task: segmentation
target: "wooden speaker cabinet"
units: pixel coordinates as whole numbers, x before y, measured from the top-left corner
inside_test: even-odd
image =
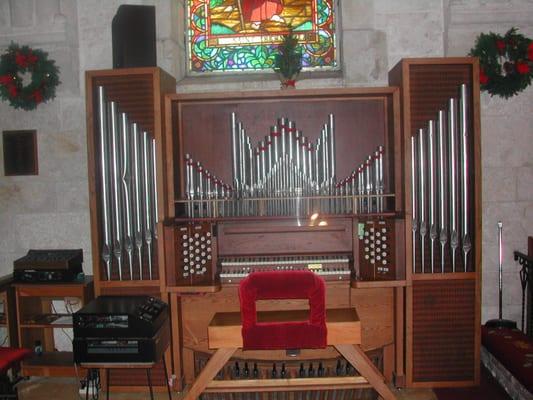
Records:
[[[389,72],[389,83],[400,87],[402,102],[402,120],[405,179],[405,245],[407,290],[406,295],[406,367],[407,385],[428,387],[473,385],[479,382],[480,355],[481,251],[481,185],[479,91],[479,66],[476,58],[456,58],[430,59],[404,59]]]
[[[127,68],[115,70],[87,71],[86,78],[88,153],[93,261],[96,294],[112,294],[106,288],[137,286],[160,286],[160,254],[163,249],[162,240],[157,240],[162,234],[159,222],[165,219],[165,208],[162,203],[165,196],[165,170],[161,154],[164,144],[163,95],[175,91],[175,79],[158,68]],[[146,220],[147,209],[155,210],[150,221]],[[106,257],[109,261],[111,276],[107,276]],[[151,256],[148,260],[147,237],[150,242]],[[135,199],[138,193],[140,199],[137,213]],[[148,161],[155,160],[150,169]],[[148,196],[153,204],[146,204]],[[147,144],[146,154],[142,154]],[[146,131],[146,144],[143,136]]]

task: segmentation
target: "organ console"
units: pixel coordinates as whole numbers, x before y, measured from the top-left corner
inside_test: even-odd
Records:
[[[183,345],[175,361],[186,384],[190,384],[203,366],[208,353],[206,328],[215,312],[239,310],[237,284],[252,271],[309,269],[326,279],[327,308],[357,306],[363,323],[364,350],[374,352],[376,364],[392,378],[392,371],[403,376],[401,355],[395,369],[394,342],[404,340],[394,324],[395,300],[405,285],[405,264],[403,242],[403,179],[399,149],[402,145],[399,121],[399,91],[395,88],[373,88],[306,91],[173,95],[166,98],[166,112],[173,124],[166,127],[167,164],[172,166],[167,176],[168,194],[175,196],[167,205],[165,225],[165,278],[173,305],[180,310],[180,339]],[[333,349],[313,351],[304,350],[293,358],[280,351],[237,355],[220,373],[223,378],[239,379],[244,372],[244,365],[257,365],[259,377],[271,378],[274,370],[279,378],[284,364],[285,374],[297,377],[299,365],[304,365],[305,376],[336,376],[336,365],[347,365]],[[293,300],[283,302],[280,309],[307,308],[305,301]],[[258,310],[276,309],[279,303],[258,304]],[[356,374],[340,366],[337,374]]]
[[[391,71],[389,87],[250,92],[165,94],[161,132],[149,132],[154,141],[150,172],[156,179],[147,187],[158,206],[151,205],[154,227],[141,224],[141,246],[154,245],[154,263],[143,249],[144,264],[137,260],[132,277],[124,263],[123,281],[116,282],[116,261],[108,262],[108,252],[93,257],[97,279],[106,293],[152,287],[168,297],[171,309],[174,374],[178,377],[177,389],[192,382],[209,355],[206,329],[215,312],[239,311],[238,283],[252,271],[309,269],[326,279],[326,307],[331,308],[356,307],[362,324],[362,349],[373,354],[376,364],[396,385],[474,384],[479,377],[476,346],[478,340],[480,259],[479,177],[479,132],[476,85],[477,61],[470,59],[405,60]],[[292,358],[282,351],[238,353],[219,374],[226,377],[280,375],[284,365],[286,375],[299,376],[302,364],[304,373],[329,376],[344,374],[345,363],[333,349],[302,351]],[[113,229],[105,240],[105,224],[93,218],[95,249],[113,241]],[[463,326],[450,343],[442,341],[442,327],[462,320]],[[282,309],[306,309],[305,301],[293,300],[282,303]],[[257,310],[280,309],[280,305],[261,301]],[[455,348],[470,356],[465,363],[454,357]],[[90,160],[99,161],[97,137]],[[94,79],[94,91],[99,83],[106,89],[106,80]],[[110,97],[121,107],[112,85]],[[105,186],[96,173],[96,189]],[[102,201],[94,201],[99,215]],[[449,133],[454,124],[461,128]]]

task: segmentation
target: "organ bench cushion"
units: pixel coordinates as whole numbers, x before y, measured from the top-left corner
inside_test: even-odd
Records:
[[[268,349],[309,349],[326,347],[325,301],[325,284],[322,278],[310,271],[267,271],[252,273],[240,283],[239,289],[240,309],[241,307],[243,349],[263,350]],[[256,300],[273,300],[275,299],[308,299],[310,308],[307,318],[288,320],[276,320],[260,321],[256,316]]]
[[[326,310],[326,316],[327,338],[326,345],[354,344],[356,345],[361,344],[361,324],[355,308],[343,308],[341,309],[330,309]],[[243,348],[243,339],[241,333],[242,325],[240,312],[216,313],[208,327],[208,341],[210,349],[229,348]],[[299,321],[308,319],[308,310],[285,310],[283,311],[263,311],[257,312],[257,318],[258,322],[268,322]]]

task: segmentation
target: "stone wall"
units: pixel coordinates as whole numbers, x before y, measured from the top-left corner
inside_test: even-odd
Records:
[[[120,3],[156,5],[158,64],[179,79],[177,91],[276,89],[280,83],[270,74],[212,79],[185,77],[184,30],[184,0],[0,0],[0,50],[5,49],[11,41],[44,49],[61,69],[61,83],[55,100],[30,112],[16,111],[4,102],[0,103],[0,130],[38,129],[39,176],[4,177],[1,143],[0,144],[0,274],[11,271],[13,260],[25,254],[29,248],[84,248],[85,272],[91,272],[91,258],[87,178],[84,88],[85,70],[112,68],[111,21]],[[514,25],[526,36],[533,37],[533,2],[529,0],[339,0],[342,23],[342,72],[304,79],[298,87],[387,86],[387,73],[402,57],[449,56],[465,56],[478,34],[491,30],[502,33]],[[504,312],[507,318],[519,319],[521,295],[518,268],[511,256],[514,249],[525,251],[527,235],[533,235],[533,140],[531,106],[533,98],[533,87],[519,95],[507,101],[482,94],[483,208],[483,320],[497,316],[497,266],[496,221],[503,220],[505,237]]]

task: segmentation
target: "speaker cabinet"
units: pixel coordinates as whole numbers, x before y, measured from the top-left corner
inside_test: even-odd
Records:
[[[475,381],[475,331],[476,295],[475,280],[442,280],[440,281],[413,281],[413,326],[412,331],[413,351],[412,358],[413,378],[414,382],[442,382]]]
[[[156,35],[155,12],[155,6],[131,5],[121,5],[112,21],[113,68],[142,67],[156,66]]]

